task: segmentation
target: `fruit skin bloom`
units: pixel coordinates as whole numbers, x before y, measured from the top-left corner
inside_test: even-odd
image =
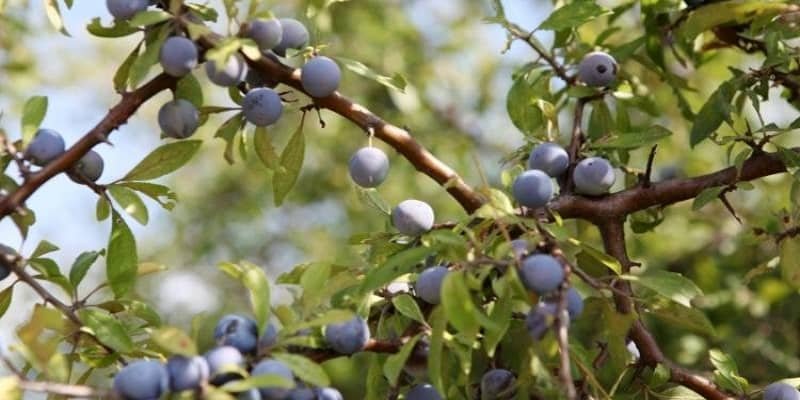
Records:
[[[318,98],[323,98],[331,95],[338,89],[341,79],[341,71],[337,64],[330,58],[322,56],[317,56],[307,62],[301,69],[301,82],[304,89],[307,92],[313,97]]]
[[[349,162],[349,172],[352,180],[361,187],[368,188],[373,188],[378,186],[387,178],[389,167],[389,161],[387,156],[382,150],[372,147],[364,147],[354,153]]]
[[[561,175],[567,170],[569,163],[569,156],[564,148],[555,143],[547,142],[539,145],[534,148],[531,153],[528,160],[528,168],[534,170],[540,170],[552,177],[557,177]]]
[[[600,87],[605,87],[610,85],[615,81],[618,70],[618,66],[615,59],[607,53],[598,51],[587,54],[578,65],[578,78],[589,86]]]
[[[366,321],[362,318],[357,316],[349,321],[327,325],[325,329],[325,339],[329,346],[339,353],[344,354],[353,354],[362,350],[366,344],[370,337],[370,331]]]
[[[270,125],[276,122],[282,114],[283,106],[279,95],[274,90],[267,88],[257,88],[249,91],[245,97],[243,103],[243,111],[246,119],[251,123],[257,126],[262,127]]]
[[[392,212],[392,218],[393,224],[400,233],[411,236],[418,236],[428,231],[433,227],[435,216],[432,208],[427,203],[414,199],[410,199],[402,202],[397,205]]]
[[[537,208],[545,206],[551,199],[554,193],[554,187],[550,176],[539,170],[528,170],[517,176],[512,186],[512,192],[513,196],[520,205],[531,208]]]
[[[167,39],[163,44],[159,54],[159,61],[166,74],[176,77],[182,77],[186,75],[198,65],[198,59],[199,55],[196,45],[188,38],[178,36],[174,36]]]

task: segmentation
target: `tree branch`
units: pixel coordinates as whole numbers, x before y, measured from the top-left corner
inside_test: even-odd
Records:
[[[734,398],[719,388],[712,382],[675,364],[664,356],[662,351],[652,335],[646,328],[641,320],[637,318],[628,334],[635,343],[641,354],[640,363],[654,368],[659,362],[669,369],[671,382],[684,386],[709,400],[726,400]],[[629,259],[627,252],[624,233],[624,219],[613,219],[597,225],[603,239],[605,251],[620,262],[623,272],[627,273],[636,264]],[[629,296],[632,292],[629,282],[619,279],[614,286],[629,295],[623,295],[614,291],[614,298],[618,311],[625,314],[635,313],[635,305]]]
[[[52,395],[64,396],[70,398],[85,398],[108,399],[115,399],[119,397],[112,391],[83,385],[79,385],[65,384],[53,382],[34,381],[26,380],[19,380],[18,383],[19,388],[24,391],[46,393]]]
[[[143,103],[163,90],[175,87],[177,79],[163,73],[132,92],[123,93],[122,98],[93,129],[88,132],[62,155],[37,172],[29,175],[27,180],[18,188],[8,195],[0,199],[0,220],[14,212],[41,186],[54,176],[68,170],[97,144],[106,140],[108,136],[112,131],[125,123],[138,109]]]

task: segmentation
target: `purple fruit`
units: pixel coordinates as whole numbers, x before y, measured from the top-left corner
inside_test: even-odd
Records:
[[[65,152],[65,143],[61,135],[56,131],[49,129],[39,129],[34,136],[25,151],[25,155],[34,164],[38,166],[44,166],[57,158]]]
[[[567,170],[569,163],[569,157],[565,149],[556,143],[547,142],[539,145],[534,148],[531,153],[528,160],[528,168],[534,170],[540,170],[548,175],[552,177],[557,177],[561,175]]]
[[[349,162],[349,172],[353,181],[361,187],[372,188],[379,186],[385,179],[388,173],[389,165],[389,161],[387,156],[382,150],[372,147],[364,147],[354,153]]]
[[[405,398],[409,400],[442,400],[441,396],[438,392],[432,385],[428,384],[420,384],[411,388],[406,395]]]
[[[168,359],[166,366],[169,376],[170,388],[173,392],[177,392],[187,390],[194,390],[200,388],[205,381],[209,378],[209,367],[205,358],[198,356],[188,357],[180,355],[175,355]]]
[[[433,209],[427,203],[413,199],[409,199],[398,204],[392,211],[392,218],[393,224],[400,233],[411,236],[417,236],[428,231],[432,228],[435,219]]]
[[[194,42],[187,38],[178,36],[174,36],[169,38],[164,42],[160,51],[159,58],[160,63],[165,72],[170,75],[176,77],[183,77],[192,71],[198,64],[198,51]]]
[[[278,335],[277,329],[273,323],[267,322],[265,325],[262,333],[258,340],[258,348],[260,353],[270,349],[277,343]]]
[[[606,194],[614,183],[616,178],[613,167],[607,160],[599,157],[590,157],[579,162],[574,171],[573,176],[576,192],[587,195],[599,195]]]
[[[319,388],[315,390],[316,400],[343,400],[342,394],[335,388],[326,387],[324,388]]]
[[[261,51],[268,51],[280,44],[283,34],[283,29],[279,20],[274,18],[267,19],[257,19],[250,22],[247,31],[247,36],[255,41]]]
[[[566,292],[567,300],[567,310],[569,314],[570,320],[575,320],[582,312],[584,308],[584,303],[583,298],[580,294],[574,287],[570,287]]]
[[[335,323],[327,325],[325,329],[325,339],[329,346],[338,353],[350,355],[363,350],[370,337],[370,331],[366,321],[360,317],[357,316],[350,320],[340,323]]]
[[[162,131],[166,136],[178,139],[188,138],[193,135],[199,126],[200,116],[196,107],[189,101],[182,99],[178,99],[165,103],[160,109],[158,115],[158,123]]]
[[[245,367],[245,359],[239,350],[231,346],[221,346],[208,351],[204,356],[209,367],[210,383],[218,386],[233,380],[241,378],[240,374],[234,371]]]
[[[512,192],[514,197],[520,205],[531,208],[537,208],[542,207],[548,203],[553,196],[554,190],[553,184],[549,175],[539,170],[528,170],[519,175],[515,180],[512,187]]]
[[[209,80],[217,85],[224,87],[229,87],[238,85],[244,78],[247,70],[247,65],[242,56],[239,53],[231,55],[221,67],[216,61],[207,61],[205,65],[205,70]]]
[[[504,369],[492,369],[485,373],[482,378],[480,386],[481,390],[481,400],[509,400],[513,398],[515,394],[516,378],[512,372]]]
[[[441,300],[441,289],[443,281],[449,271],[446,267],[440,266],[434,266],[423,271],[419,276],[414,287],[416,295],[429,304],[439,304]]]
[[[115,376],[113,382],[113,388],[117,394],[126,400],[150,400],[159,398],[169,390],[169,376],[165,367],[162,363],[155,361],[138,360],[131,363],[122,368]]]
[[[90,149],[75,165],[73,171],[89,181],[94,182],[98,180],[102,174],[104,167],[104,162],[101,156],[96,152]]]
[[[122,20],[129,20],[137,13],[145,10],[149,4],[149,0],[106,0],[106,5],[109,12],[115,19]]]
[[[609,86],[616,78],[618,70],[618,66],[614,58],[607,53],[598,51],[589,53],[583,58],[578,67],[578,78],[589,86],[602,87]]]
[[[261,127],[270,125],[274,123],[280,118],[283,108],[280,97],[274,90],[267,88],[256,88],[249,91],[246,95],[243,101],[243,111],[246,119],[253,124]]]
[[[289,367],[280,361],[271,359],[265,359],[254,366],[251,374],[252,376],[269,375],[275,375],[283,377],[290,381],[294,381],[294,375]],[[288,395],[291,389],[279,388],[266,386],[264,387],[259,387],[259,391],[264,400],[278,400],[285,399]]]
[[[222,346],[224,345],[236,347],[243,354],[255,353],[258,339],[258,334],[256,322],[252,319],[247,317],[232,314],[227,315],[220,319],[214,330],[214,338],[218,345]]]
[[[341,71],[338,65],[330,58],[323,56],[317,56],[308,61],[301,69],[301,82],[304,90],[313,97],[318,98],[323,98],[331,95],[338,89],[341,79]]]
[[[8,277],[11,273],[11,265],[9,264],[10,260],[16,258],[18,255],[16,251],[12,248],[6,245],[0,244],[0,281]]]
[[[544,254],[536,254],[523,259],[519,274],[523,284],[526,288],[541,296],[549,293],[557,289],[563,283],[565,276],[563,266],[554,257]]]
[[[534,340],[541,340],[553,324],[556,318],[557,308],[555,304],[549,303],[539,303],[531,309],[526,317],[525,324],[528,331]]]
[[[775,382],[765,387],[764,392],[764,400],[800,400],[800,393],[795,386],[784,382]]]
[[[273,48],[273,53],[285,58],[287,49],[301,49],[309,42],[309,33],[305,26],[300,22],[294,19],[288,18],[283,18],[279,20],[282,30],[281,40],[279,44]]]

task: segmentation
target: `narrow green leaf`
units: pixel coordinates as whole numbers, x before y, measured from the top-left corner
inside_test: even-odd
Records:
[[[265,127],[257,127],[254,132],[254,136],[253,136],[255,152],[264,165],[269,169],[274,169],[278,168],[280,162],[267,130]]]
[[[713,325],[705,314],[700,310],[696,308],[689,308],[673,302],[666,302],[665,306],[659,306],[650,310],[651,315],[673,327],[678,327],[687,329],[692,332],[708,337],[712,338],[716,336],[716,332]]]
[[[158,59],[161,48],[164,42],[171,32],[173,28],[166,24],[145,34],[145,46],[144,50],[136,59],[131,66],[129,74],[129,83],[130,87],[137,87],[140,82],[146,77],[152,66],[158,63]]]
[[[0,294],[0,317],[2,317],[8,310],[12,300],[14,287],[12,284],[3,290]]]
[[[536,30],[549,30],[558,31],[566,29],[574,29],[600,16],[606,15],[612,12],[598,5],[594,1],[582,0],[578,0],[567,4],[557,9],[544,21],[539,26]]]
[[[301,119],[301,123],[290,139],[280,157],[280,167],[276,169],[273,178],[273,189],[275,205],[280,206],[285,198],[296,182],[303,164],[305,151],[305,141],[303,129],[305,119]]]
[[[107,250],[106,264],[106,273],[108,281],[116,298],[124,296],[134,285],[136,280],[138,267],[138,258],[135,239],[132,233],[126,223],[118,213],[114,211],[112,217],[112,227]]]
[[[203,142],[199,140],[183,140],[166,144],[159,147],[149,154],[126,175],[122,180],[151,180],[173,172],[188,162],[196,153]]]
[[[398,73],[397,73],[390,77],[377,73],[361,62],[343,57],[336,57],[337,61],[343,64],[345,68],[361,76],[374,81],[391,89],[404,93],[407,82],[404,76]]]
[[[476,314],[480,312],[475,305],[473,301],[467,286],[466,278],[463,271],[452,271],[446,276],[442,285],[442,304],[447,320],[457,329],[467,337],[476,334],[479,328],[480,324]]]
[[[447,325],[447,321],[443,307],[441,305],[435,307],[429,317],[429,322],[432,328],[430,339],[430,344],[427,368],[431,384],[441,393],[446,393],[442,374],[443,370],[443,355],[444,336]]]
[[[73,287],[77,288],[86,275],[91,266],[93,265],[96,260],[103,252],[92,251],[88,251],[82,253],[76,258],[71,267],[69,274],[69,279]]]
[[[103,197],[99,197],[96,204],[96,218],[98,221],[102,221],[109,217],[110,213],[110,205],[108,201]]]
[[[405,343],[398,352],[388,357],[383,366],[383,374],[392,386],[396,386],[399,378],[408,359],[416,344],[420,338],[422,334],[417,334]]]
[[[246,123],[242,113],[239,112],[224,122],[216,132],[215,137],[222,138],[226,143],[226,147],[224,157],[229,164],[233,164],[235,160],[234,157],[234,145],[236,137],[241,131]]]
[[[773,2],[757,0],[731,0],[733,1],[715,2],[709,2],[689,13],[686,19],[679,27],[678,33],[690,41],[701,33],[714,27],[726,24],[730,22],[742,22],[749,21],[756,17],[762,16],[773,15],[779,13],[791,5],[780,2]]]
[[[724,189],[724,187],[712,187],[702,190],[698,195],[693,201],[692,205],[692,209],[695,211],[699,210],[712,201],[717,199]]]
[[[125,59],[121,65],[118,68],[114,75],[113,80],[114,87],[117,92],[120,93],[124,92],[127,88],[127,84],[131,68],[136,59],[137,59],[142,42],[141,41]]]
[[[155,9],[157,10],[148,10],[137,13],[134,17],[129,20],[129,25],[137,27],[142,27],[151,25],[171,19],[172,15],[165,11]]]
[[[194,75],[190,73],[179,80],[176,85],[175,98],[184,99],[190,102],[199,109],[204,105],[204,98],[201,84]]]
[[[84,324],[91,332],[102,343],[121,353],[127,353],[133,351],[134,348],[132,340],[121,323],[111,314],[104,310],[96,308],[83,308],[77,313]]]
[[[317,363],[301,355],[285,353],[275,353],[270,355],[275,359],[280,361],[287,365],[299,379],[314,386],[323,387],[330,386],[330,380],[324,369]]]
[[[27,100],[23,107],[21,126],[23,143],[27,145],[34,136],[36,132],[39,128],[46,114],[48,106],[48,98],[45,96],[33,96]]]
[[[695,297],[703,295],[701,291],[694,282],[680,274],[661,270],[652,270],[643,275],[622,275],[622,278],[633,282],[649,289],[673,301],[686,307],[692,307],[691,302]]]
[[[696,116],[690,134],[690,145],[693,147],[709,137],[720,127],[722,123],[730,118],[730,114],[732,110],[731,104],[737,89],[738,84],[736,80],[730,80],[721,84],[714,93],[711,94]]]
[[[133,217],[138,222],[143,225],[146,225],[149,219],[148,211],[142,199],[132,190],[123,186],[113,184],[108,186],[108,189],[111,195],[123,209],[127,213]]]
[[[128,187],[145,195],[154,200],[164,208],[171,211],[174,207],[177,200],[177,195],[168,187],[163,185],[146,182],[126,181],[115,185]]]
[[[268,279],[263,269],[256,265],[243,261],[242,265],[244,269],[240,278],[243,283],[249,290],[251,303],[258,326],[259,331],[265,325],[269,318],[270,310],[270,289]]]
[[[390,257],[381,265],[368,271],[366,276],[361,286],[361,293],[367,293],[377,289],[389,283],[396,278],[400,276],[414,271],[415,267],[429,255],[433,253],[434,249],[428,247],[420,246],[403,250],[394,254]]]
[[[424,316],[415,299],[406,293],[392,298],[392,304],[399,312],[405,316],[422,324],[427,324],[425,321]]]
[[[87,31],[94,36],[105,38],[113,38],[127,36],[139,32],[140,30],[132,26],[125,21],[114,21],[113,25],[109,27],[103,26],[100,17],[94,17],[87,26]]]
[[[626,133],[611,137],[607,140],[593,143],[591,147],[599,149],[634,149],[654,144],[662,139],[671,136],[672,132],[658,125],[654,125],[642,131]]]
[[[781,241],[780,246],[780,266],[783,279],[793,287],[796,288],[800,288],[800,238],[796,237],[790,237]]]
[[[167,326],[158,329],[152,333],[151,340],[161,348],[173,354],[177,354],[187,356],[192,356],[197,354],[196,346],[191,337],[180,329],[176,327]]]
[[[268,387],[275,388],[284,388],[289,389],[295,386],[294,382],[291,380],[279,375],[269,374],[265,374],[263,375],[251,376],[245,379],[231,381],[223,385],[220,389],[233,393],[238,393],[247,391],[254,388]]]
[[[51,24],[56,30],[60,32],[66,36],[71,36],[68,32],[65,27],[57,0],[44,0],[44,5],[47,17]]]
[[[46,240],[42,240],[28,258],[36,258],[55,251],[59,250],[59,247],[50,242]]]

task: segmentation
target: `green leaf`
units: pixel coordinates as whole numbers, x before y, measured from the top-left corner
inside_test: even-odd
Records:
[[[303,290],[302,301],[304,309],[308,309],[318,304],[319,300],[328,300],[319,298],[325,294],[326,285],[330,284],[331,272],[331,265],[327,263],[313,263],[307,267],[300,278],[299,283]]]
[[[245,120],[242,113],[239,112],[224,122],[217,131],[214,137],[222,138],[226,143],[226,148],[224,154],[225,159],[229,164],[233,164],[235,160],[233,154],[234,145],[236,136],[238,135],[245,125]]]
[[[622,268],[618,260],[602,251],[597,249],[574,238],[570,238],[569,242],[580,247],[581,251],[577,256],[580,266],[588,262],[597,263],[609,269],[618,275],[622,273]]]
[[[174,208],[177,195],[168,187],[163,185],[147,182],[125,181],[115,185],[124,186],[139,192],[149,197],[161,205],[164,209],[171,210]]]
[[[152,333],[151,340],[160,347],[170,353],[188,356],[192,356],[197,354],[197,349],[195,344],[191,337],[180,329],[176,327],[167,326],[158,329]]]
[[[87,31],[93,35],[98,37],[109,38],[113,38],[127,36],[139,32],[140,30],[132,26],[125,21],[121,21],[115,20],[113,25],[109,27],[103,26],[100,17],[94,17],[87,26]],[[138,46],[136,50],[138,51]]]
[[[129,25],[137,27],[142,27],[151,25],[171,19],[172,15],[165,11],[161,10],[148,10],[137,13],[129,22]]]
[[[3,290],[0,294],[0,317],[2,317],[8,310],[12,300],[13,296],[14,285],[10,285]]]
[[[354,316],[353,312],[349,310],[336,309],[332,309],[313,319],[308,321],[304,321],[285,327],[283,331],[294,332],[304,329],[317,327],[334,323],[340,323],[352,319]]]
[[[159,147],[149,154],[126,175],[122,180],[149,180],[157,178],[175,171],[188,162],[196,153],[199,149],[203,141],[197,140],[183,140],[166,144]]]
[[[172,31],[172,27],[166,24],[157,29],[147,32],[145,36],[145,46],[144,50],[136,59],[131,66],[129,74],[129,83],[131,87],[137,87],[140,82],[146,77],[152,66],[158,63],[159,54],[163,43]]]
[[[126,223],[118,213],[114,211],[112,217],[112,228],[107,249],[106,266],[106,273],[108,281],[116,298],[124,296],[134,285],[136,280],[138,267],[138,258],[135,239],[132,233]]]
[[[294,387],[295,385],[293,381],[282,376],[273,374],[265,374],[263,375],[251,376],[245,379],[231,381],[223,385],[220,389],[233,393],[244,392],[254,388],[268,387],[275,388],[284,388],[289,389]]]
[[[256,127],[253,137],[254,142],[253,144],[257,155],[264,165],[269,169],[274,169],[278,168],[280,162],[267,130],[265,127]]]
[[[522,75],[515,80],[507,95],[506,102],[506,106],[507,112],[513,124],[524,134],[528,136],[534,136],[545,121],[544,116],[540,108],[536,106],[536,101],[549,92],[550,73],[541,71],[535,71]]]
[[[692,206],[692,210],[696,211],[699,210],[712,201],[717,199],[724,189],[724,187],[712,187],[702,190],[698,195],[693,201]]]
[[[336,57],[336,60],[343,64],[347,69],[361,76],[374,81],[391,89],[404,93],[407,82],[404,76],[398,73],[395,74],[391,77],[379,74],[374,71],[364,64],[358,61],[341,57]]]
[[[303,164],[305,151],[305,141],[303,129],[304,123],[304,118],[290,139],[280,157],[280,167],[276,169],[273,178],[273,189],[275,205],[280,206],[285,198],[296,182]]]
[[[592,103],[592,110],[588,126],[587,133],[590,139],[597,139],[609,135],[614,130],[615,124],[610,111],[605,101],[597,101]]]
[[[678,34],[684,36],[686,40],[690,41],[700,34],[714,27],[732,22],[743,23],[758,17],[762,17],[777,14],[791,6],[780,2],[775,2],[756,0],[731,0],[733,1],[713,2],[709,2],[689,13],[687,18],[680,26],[678,30]]]
[[[269,319],[270,309],[270,289],[268,279],[263,269],[251,263],[243,262],[242,265],[244,269],[241,276],[241,280],[245,286],[249,289],[251,303],[258,326],[259,331],[264,326]]]
[[[430,344],[427,368],[431,384],[441,393],[446,393],[442,375],[443,359],[443,354],[444,336],[447,324],[444,309],[440,306],[436,306],[429,316],[429,322],[432,328],[430,339]]]
[[[723,122],[729,119],[732,108],[731,104],[734,96],[738,88],[738,81],[735,79],[724,82],[720,85],[715,92],[711,94],[696,116],[690,134],[690,144],[693,147],[706,139],[720,127]]]
[[[27,145],[31,140],[40,126],[46,114],[48,107],[48,98],[45,96],[33,96],[26,101],[23,107],[22,114],[21,126],[23,143]]]
[[[634,149],[654,144],[662,139],[671,136],[672,132],[665,128],[658,125],[654,125],[642,131],[627,133],[616,136],[612,136],[607,140],[591,144],[593,148],[601,149],[605,148],[612,149]]]
[[[364,280],[361,285],[361,293],[367,293],[377,289],[389,283],[399,276],[412,272],[421,261],[434,252],[434,249],[428,247],[420,246],[403,250],[394,254],[390,257],[381,265],[368,271]]]
[[[709,351],[709,356],[711,363],[715,366],[714,377],[715,382],[725,389],[742,394],[747,391],[749,384],[746,379],[740,376],[735,362],[731,357],[717,349],[713,349]]]
[[[655,292],[666,298],[671,300],[686,307],[692,307],[691,302],[694,298],[703,294],[694,282],[680,274],[676,273],[659,270],[652,270],[643,275],[622,275],[622,278],[634,282]]]
[[[478,332],[480,324],[476,314],[480,312],[475,305],[473,301],[467,286],[466,277],[463,271],[453,271],[448,273],[443,282],[441,299],[446,318],[452,325],[466,336],[470,337]]]
[[[407,294],[402,294],[392,298],[392,303],[396,310],[400,312],[403,315],[424,325],[428,323],[425,322],[424,316],[418,304],[414,298]]]
[[[52,259],[46,258],[33,258],[28,261],[31,267],[41,274],[40,278],[54,283],[60,286],[64,291],[66,293],[72,295],[74,288],[60,270],[59,266]]]
[[[77,288],[86,275],[89,269],[100,255],[105,252],[89,251],[82,253],[76,258],[71,267],[69,274],[69,279],[73,287]]]
[[[392,386],[396,386],[401,373],[410,355],[421,336],[421,334],[417,334],[405,343],[398,352],[389,356],[386,360],[383,366],[383,374]]]
[[[130,70],[133,64],[138,56],[141,45],[141,41],[134,49],[126,58],[123,62],[118,68],[114,75],[113,80],[114,87],[116,91],[120,93],[124,92],[127,88],[127,83],[129,78]]]
[[[111,314],[104,310],[97,308],[84,308],[78,311],[78,315],[85,326],[82,330],[88,328],[90,331],[100,342],[121,353],[127,353],[133,351],[134,348],[132,340],[121,323]]]
[[[96,218],[98,221],[102,221],[109,217],[111,209],[108,199],[107,201],[104,197],[99,197],[96,204]]]
[[[598,5],[593,1],[581,0],[569,3],[551,13],[549,17],[538,26],[537,30],[549,30],[558,31],[566,29],[573,29],[600,16],[606,15],[612,12]]]
[[[132,190],[126,187],[114,184],[108,186],[108,189],[111,195],[123,209],[127,213],[133,217],[138,222],[143,225],[146,225],[149,219],[148,210],[140,197]]]
[[[785,239],[780,242],[780,266],[783,279],[793,287],[796,288],[800,288],[800,238],[796,237],[791,237]]]
[[[196,108],[200,109],[204,103],[204,98],[201,84],[193,74],[187,74],[179,80],[176,85],[175,98],[184,99],[192,103]]]
[[[689,308],[673,302],[666,302],[665,305],[656,307],[650,311],[651,315],[664,322],[670,326],[684,328],[701,335],[712,338],[716,336],[716,332],[713,325],[705,314],[696,308]]]
[[[330,380],[324,369],[317,363],[303,356],[294,354],[284,353],[273,353],[271,357],[282,362],[288,366],[299,379],[314,386],[323,387],[330,386]]]
[[[60,32],[66,36],[71,36],[68,32],[65,27],[57,0],[44,0],[44,3],[46,14],[50,23],[56,30]]]
[[[46,240],[42,240],[28,258],[37,258],[49,253],[59,250],[59,247]]]

